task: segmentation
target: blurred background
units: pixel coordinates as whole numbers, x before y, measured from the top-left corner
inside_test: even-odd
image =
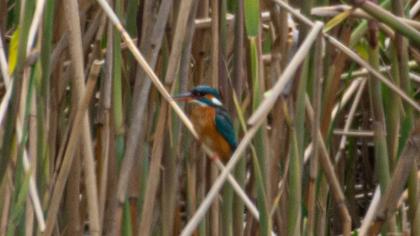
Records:
[[[198,84],[207,84],[221,90],[224,105],[231,115],[239,142],[248,135],[253,140],[241,154],[232,174],[258,212],[257,218],[227,182],[194,230],[193,235],[372,235],[420,235],[420,171],[420,121],[418,117],[420,92],[420,2],[415,0],[344,1],[322,0],[107,0],[0,0],[0,235],[179,235],[206,197],[220,171],[168,103],[169,96],[162,96],[163,89],[173,95],[187,91]],[[266,116],[259,116],[259,122],[249,122],[249,118],[270,97],[275,99]],[[286,82],[281,90],[270,89],[281,81]],[[157,89],[152,70],[164,87]],[[149,65],[142,63],[134,44]],[[188,115],[190,107],[179,104]],[[322,29],[313,25],[322,21]],[[249,131],[260,128],[253,134]]]

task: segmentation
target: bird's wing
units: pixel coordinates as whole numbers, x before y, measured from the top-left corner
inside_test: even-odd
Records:
[[[233,124],[232,126],[232,121],[229,115],[224,109],[219,108],[216,110],[215,123],[216,127],[219,132],[226,140],[229,144],[233,151],[234,150],[235,150],[237,145],[236,138],[234,131]]]

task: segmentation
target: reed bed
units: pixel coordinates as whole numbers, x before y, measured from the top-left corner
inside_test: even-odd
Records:
[[[420,235],[420,85],[420,2],[415,0],[353,0],[349,1],[309,0],[164,0],[78,0],[0,0],[0,235],[239,235]],[[188,116],[190,106],[175,102],[172,96],[200,84],[207,84],[219,89],[223,96],[224,105],[232,116],[239,145],[227,163],[212,159],[213,151],[201,142]]]

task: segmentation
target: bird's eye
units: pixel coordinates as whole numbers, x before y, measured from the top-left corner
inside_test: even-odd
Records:
[[[195,91],[195,95],[200,97],[204,96],[204,93],[202,92],[197,91],[196,93]]]

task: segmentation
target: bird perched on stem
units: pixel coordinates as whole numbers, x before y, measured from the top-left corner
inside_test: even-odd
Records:
[[[190,116],[192,122],[199,136],[200,141],[204,143],[209,146],[216,155],[210,158],[219,158],[226,163],[236,148],[237,144],[234,130],[231,119],[227,111],[223,106],[220,94],[218,90],[212,87],[205,85],[199,85],[190,91],[174,97],[175,100],[189,102],[192,106],[192,110]]]

